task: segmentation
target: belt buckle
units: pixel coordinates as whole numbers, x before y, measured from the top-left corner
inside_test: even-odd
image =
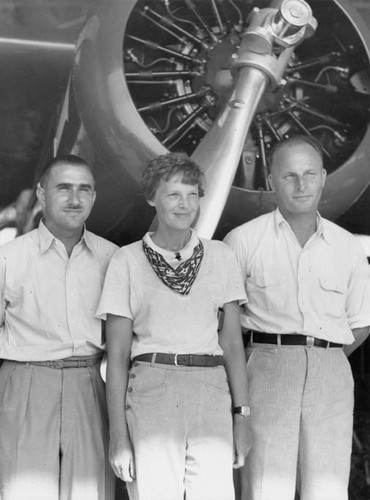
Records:
[[[306,336],[306,346],[309,347],[314,347],[315,338],[311,336]]]
[[[49,362],[49,365],[51,368],[60,369],[64,367],[64,363],[63,360],[53,360]]]
[[[179,354],[177,352],[174,356],[174,364],[175,366],[179,366],[178,363],[177,359]]]

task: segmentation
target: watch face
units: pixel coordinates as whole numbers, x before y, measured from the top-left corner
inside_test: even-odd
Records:
[[[242,415],[246,417],[250,415],[250,410],[249,406],[242,406]]]

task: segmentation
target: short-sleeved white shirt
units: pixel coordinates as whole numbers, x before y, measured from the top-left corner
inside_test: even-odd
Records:
[[[222,354],[217,335],[219,309],[226,303],[234,301],[245,302],[246,298],[240,269],[230,248],[222,242],[201,239],[204,247],[204,254],[198,274],[188,295],[180,295],[164,284],[155,273],[143,251],[142,240],[126,246],[118,250],[112,259],[107,272],[102,295],[97,313],[98,317],[105,318],[107,313],[132,319],[134,335],[132,349],[132,357],[145,353],[155,352],[204,354]]]

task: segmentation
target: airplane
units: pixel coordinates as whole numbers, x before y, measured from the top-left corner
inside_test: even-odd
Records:
[[[369,112],[370,100],[370,31],[358,11],[346,0],[284,0],[285,15],[279,10],[282,1],[258,0],[70,0],[8,0],[0,9],[1,18],[0,55],[1,69],[0,90],[0,227],[14,226],[19,234],[33,227],[37,218],[34,190],[37,179],[46,161],[56,154],[77,153],[95,166],[98,197],[88,224],[91,230],[121,245],[139,239],[152,223],[153,212],[141,195],[140,175],[148,159],[168,151],[184,151],[197,160],[206,171],[206,185],[211,187],[201,211],[214,219],[199,230],[200,234],[221,239],[231,228],[275,207],[274,194],[268,183],[268,153],[276,142],[298,133],[312,135],[322,143],[328,179],[320,209],[322,214],[355,233],[370,235],[370,167],[367,160],[370,150]],[[305,18],[305,27],[286,19],[287,12]],[[235,133],[235,116],[246,103],[243,121]],[[240,84],[243,73],[249,88]],[[245,94],[235,96],[236,85]],[[277,25],[281,33],[271,33]],[[294,48],[288,45],[296,37]]]
[[[320,210],[326,216],[352,232],[370,236],[370,129],[370,31],[364,19],[367,12],[370,26],[370,13],[364,5],[360,14],[349,0],[307,0],[312,16],[301,0],[292,0],[293,15],[305,18],[305,24],[289,26],[281,20],[280,2],[265,0],[7,0],[0,5],[0,229],[11,231],[13,237],[34,227],[39,213],[35,196],[35,186],[45,163],[56,154],[78,154],[93,165],[97,179],[97,199],[88,223],[89,229],[121,245],[139,239],[151,225],[154,214],[143,198],[140,187],[140,177],[147,160],[168,151],[183,151],[207,164],[207,180],[211,188],[211,204],[206,207],[211,216],[216,215],[205,234],[220,239],[233,227],[274,208],[274,194],[268,183],[268,155],[275,142],[298,133],[312,135],[321,142],[329,175]],[[253,73],[253,99],[249,98],[248,127],[234,135],[230,123],[217,135],[217,125],[227,110],[244,106],[233,95],[240,73]],[[291,48],[277,39],[299,38],[303,38]],[[277,72],[273,62],[285,52],[288,56]],[[355,358],[354,362],[363,372],[365,353],[361,349],[361,359]],[[279,34],[270,31],[280,23],[284,29]],[[221,185],[214,189],[213,180],[221,177]]]

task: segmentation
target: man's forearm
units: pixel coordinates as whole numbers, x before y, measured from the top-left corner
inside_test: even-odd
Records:
[[[370,326],[365,326],[367,327],[357,328],[353,329],[352,332],[355,339],[353,343],[344,347],[344,353],[348,356],[352,354],[366,339],[368,336],[370,332]]]

